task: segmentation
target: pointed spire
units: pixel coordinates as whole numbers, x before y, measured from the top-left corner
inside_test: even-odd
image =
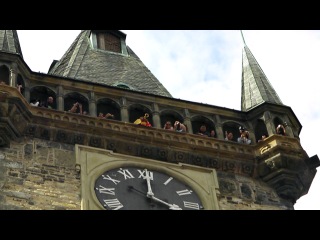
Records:
[[[19,54],[23,58],[22,52],[21,49],[17,32],[17,30],[0,30],[0,51],[15,53]]]
[[[264,73],[262,69],[245,43],[242,53],[242,75],[241,110],[243,111],[247,111],[265,102],[273,103],[283,105],[283,104],[279,97]],[[242,38],[243,36],[242,32],[241,30]]]
[[[243,34],[242,30],[240,30],[243,41],[244,45],[246,46],[246,45]]]

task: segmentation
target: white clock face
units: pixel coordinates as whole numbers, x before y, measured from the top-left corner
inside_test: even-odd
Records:
[[[98,200],[105,209],[112,210],[195,210],[203,209],[200,199],[194,191],[186,184],[164,173],[146,169],[134,167],[122,167],[106,171],[97,178],[94,186],[94,190]]]

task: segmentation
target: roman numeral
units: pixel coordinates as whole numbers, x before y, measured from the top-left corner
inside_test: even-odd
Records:
[[[113,210],[117,210],[124,207],[119,201],[118,199],[107,199],[103,200],[106,205]]]
[[[176,192],[179,196],[191,194],[192,192],[192,190],[185,189],[185,190],[176,191]]]
[[[183,201],[184,205],[184,207],[188,208],[195,209],[199,210],[200,208],[198,203],[189,202]]]
[[[112,181],[116,186],[118,182],[119,183],[121,181],[114,179],[112,179],[108,174],[107,176],[103,175],[102,174],[103,179]]]
[[[114,193],[115,188],[106,188],[100,185],[99,188],[95,188],[100,191],[98,192],[100,193],[112,195],[115,195],[115,191]]]
[[[150,180],[153,180],[153,172],[149,171],[146,171],[146,169],[142,170],[138,170],[138,171],[140,174],[138,178],[139,178],[143,177],[141,178],[146,179],[147,175],[146,173],[148,172],[149,173],[148,176]]]
[[[124,176],[125,180],[128,178],[129,179],[134,178],[134,176],[126,169],[123,170],[121,167],[120,170],[118,172]]]
[[[164,185],[166,185],[174,178],[171,177],[170,178],[169,177],[165,183],[164,181]]]

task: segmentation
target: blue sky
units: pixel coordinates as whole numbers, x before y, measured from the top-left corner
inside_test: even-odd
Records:
[[[122,30],[127,36],[126,44],[131,48],[150,70],[175,98],[241,110],[241,85],[242,53],[243,41],[239,30]],[[300,135],[301,144],[309,156],[320,155],[318,145],[320,114],[320,100],[318,83],[320,79],[320,31],[314,30],[244,30],[243,34],[246,43],[283,103],[291,108],[303,126]],[[52,61],[60,59],[78,35],[81,30],[17,30],[24,59],[32,71],[47,73]],[[296,210],[320,210],[320,173],[317,173],[307,195],[300,198],[294,206]]]

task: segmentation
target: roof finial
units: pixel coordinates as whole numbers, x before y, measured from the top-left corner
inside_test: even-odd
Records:
[[[242,31],[243,30],[239,30],[241,31],[241,35],[243,40],[244,45],[246,45]]]

